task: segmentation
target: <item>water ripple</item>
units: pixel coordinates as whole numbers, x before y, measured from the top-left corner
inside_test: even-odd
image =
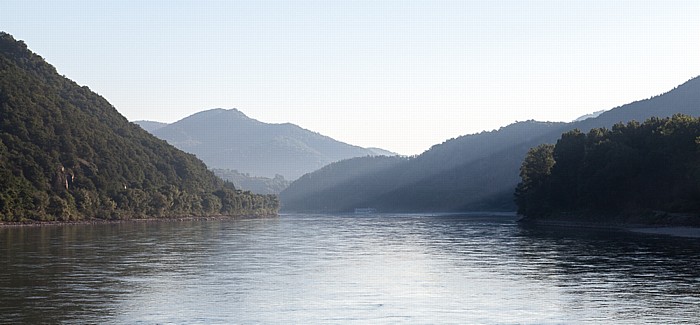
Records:
[[[522,228],[508,217],[395,215],[363,216],[287,215],[270,219],[193,221],[0,229],[0,264],[4,275],[0,280],[0,323],[133,324],[328,323],[453,323],[545,324],[576,323],[694,323],[700,316],[700,240],[604,231],[570,231],[559,229]]]

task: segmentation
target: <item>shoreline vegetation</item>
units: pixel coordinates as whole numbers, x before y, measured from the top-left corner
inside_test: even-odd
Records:
[[[541,219],[535,219],[506,213],[492,215],[499,217],[521,217],[515,221],[522,226],[601,230],[628,232],[640,234],[692,238],[700,238],[700,225],[670,225],[643,223],[628,223],[617,221],[600,221],[596,222],[576,221],[555,218]],[[117,219],[112,220],[95,218],[75,221],[41,221],[29,220],[22,222],[0,222],[0,230],[11,228],[80,225],[100,225],[134,223],[151,223],[197,221],[224,221],[254,219],[274,219],[280,217],[280,214],[267,214],[265,215],[246,215],[230,216],[222,215],[200,216],[186,216],[155,218]],[[463,213],[453,213],[459,215],[470,215],[470,211]],[[475,218],[483,213],[475,213]]]
[[[234,220],[259,219],[273,219],[279,217],[279,214],[266,214],[262,215],[238,215],[234,216],[222,215],[200,216],[186,216],[172,217],[150,218],[116,219],[104,219],[96,218],[80,220],[66,221],[43,221],[29,220],[17,222],[0,221],[0,229],[6,228],[23,227],[59,226],[68,225],[93,225],[112,224],[135,223],[173,222],[192,221]]]

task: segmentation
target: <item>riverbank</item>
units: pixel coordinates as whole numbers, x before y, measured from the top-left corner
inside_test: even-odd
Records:
[[[553,227],[591,229],[620,231],[644,234],[664,235],[669,236],[693,238],[700,238],[700,227],[692,225],[681,225],[669,224],[665,225],[642,223],[628,223],[622,222],[618,219],[609,219],[605,221],[600,220],[588,222],[580,221],[574,221],[562,219],[542,219],[522,218],[517,221],[522,225]]]
[[[155,218],[115,219],[117,220],[99,219],[76,220],[70,221],[38,221],[32,220],[17,222],[0,222],[0,228],[17,227],[57,226],[70,225],[115,224],[141,222],[145,223],[164,222],[198,221],[221,220],[239,220],[263,218],[274,218],[278,217],[278,213],[274,215],[253,215],[231,216],[220,215],[208,216],[187,216],[177,217]]]
[[[627,229],[632,232],[647,234],[664,235],[679,237],[696,238],[700,238],[700,227],[675,227],[671,226],[669,227],[651,227],[631,228]]]

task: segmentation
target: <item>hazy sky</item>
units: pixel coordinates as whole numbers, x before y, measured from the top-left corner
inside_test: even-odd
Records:
[[[529,119],[567,121],[590,112],[613,107],[664,92],[700,74],[700,1],[207,1],[58,1],[0,0],[0,29],[25,42],[61,73],[105,97],[128,119],[173,122],[201,110],[216,108],[237,108],[249,116],[265,122],[289,122],[355,145],[380,147],[404,154],[417,154],[450,138]]]

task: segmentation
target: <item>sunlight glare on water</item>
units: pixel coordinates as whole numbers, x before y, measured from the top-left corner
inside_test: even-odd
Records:
[[[0,281],[0,311],[3,323],[202,324],[256,323],[521,323],[544,324],[575,323],[669,323],[696,322],[700,313],[700,240],[618,232],[528,228],[518,225],[513,217],[395,215],[283,215],[277,218],[257,219],[162,222],[133,222],[112,224],[1,228],[0,265],[5,272]]]

